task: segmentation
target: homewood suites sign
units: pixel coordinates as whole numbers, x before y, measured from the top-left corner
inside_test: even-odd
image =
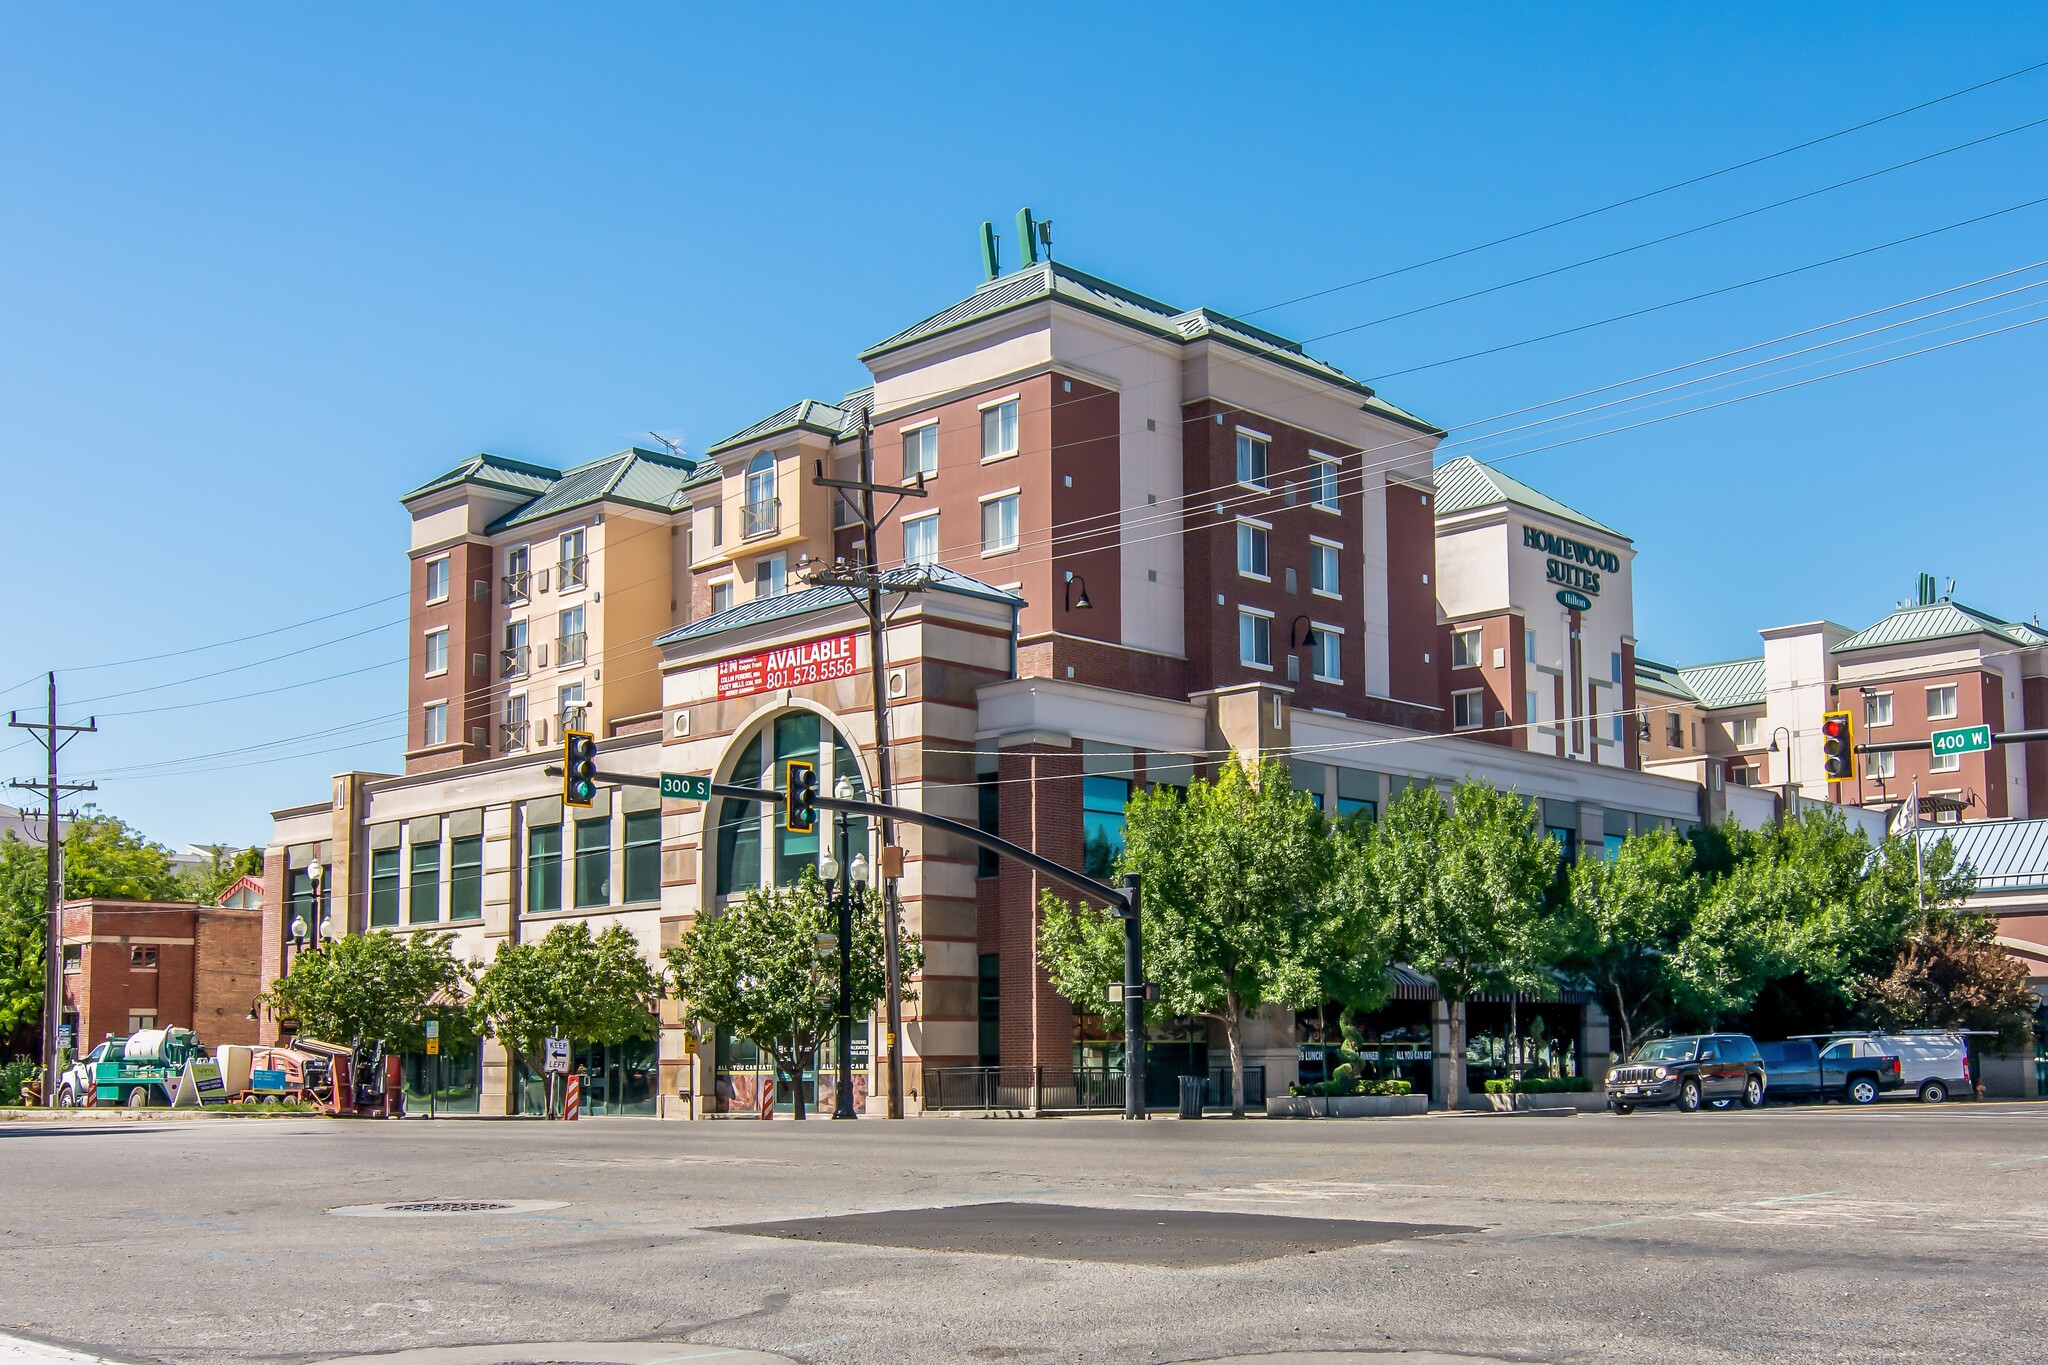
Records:
[[[1524,546],[1541,550],[1546,556],[1546,580],[1562,588],[1585,594],[1598,594],[1601,589],[1601,572],[1619,572],[1619,558],[1612,552],[1530,526],[1524,526]]]

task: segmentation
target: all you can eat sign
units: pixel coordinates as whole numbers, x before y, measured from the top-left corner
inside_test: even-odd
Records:
[[[809,685],[846,678],[855,674],[855,634],[849,633],[722,660],[717,664],[717,695],[720,700],[742,697],[762,692]]]

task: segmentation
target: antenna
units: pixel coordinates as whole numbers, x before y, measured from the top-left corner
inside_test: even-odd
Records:
[[[1952,577],[1947,580],[1947,597],[1952,598],[1956,591],[1956,580]]]
[[[670,455],[678,459],[688,460],[687,452],[682,445],[669,439],[657,432],[649,431],[647,434],[663,446]]]
[[[983,264],[986,280],[992,281],[1000,275],[1000,246],[991,221],[985,221],[981,225],[980,233]]]
[[[1037,225],[1037,234],[1044,251],[1044,256],[1047,262],[1052,262],[1052,220],[1040,220]]]
[[[1016,213],[1016,228],[1022,265],[1035,265],[1038,261],[1038,243],[1034,217],[1029,207],[1022,207]]]

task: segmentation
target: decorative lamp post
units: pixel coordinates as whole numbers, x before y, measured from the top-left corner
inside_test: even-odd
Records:
[[[853,1100],[851,1026],[851,933],[853,898],[864,894],[870,874],[865,852],[856,852],[846,865],[846,877],[840,886],[837,907],[838,990],[835,1100],[833,1118],[851,1120],[858,1117]],[[844,859],[848,852],[848,827],[845,812],[835,812],[835,833],[840,857]],[[834,784],[834,796],[842,800],[852,800],[853,786],[843,774]]]

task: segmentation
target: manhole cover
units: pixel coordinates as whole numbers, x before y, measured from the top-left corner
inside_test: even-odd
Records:
[[[955,1206],[712,1227],[705,1230],[725,1233],[918,1250],[1006,1255],[1042,1259],[1173,1267],[1221,1266],[1416,1238],[1480,1231],[1473,1227],[1229,1212],[1109,1208],[1018,1202]]]
[[[565,1201],[531,1200],[473,1200],[439,1199],[341,1207],[328,1210],[333,1215],[346,1217],[395,1218],[462,1216],[508,1213],[526,1213],[556,1209],[565,1206]]]

